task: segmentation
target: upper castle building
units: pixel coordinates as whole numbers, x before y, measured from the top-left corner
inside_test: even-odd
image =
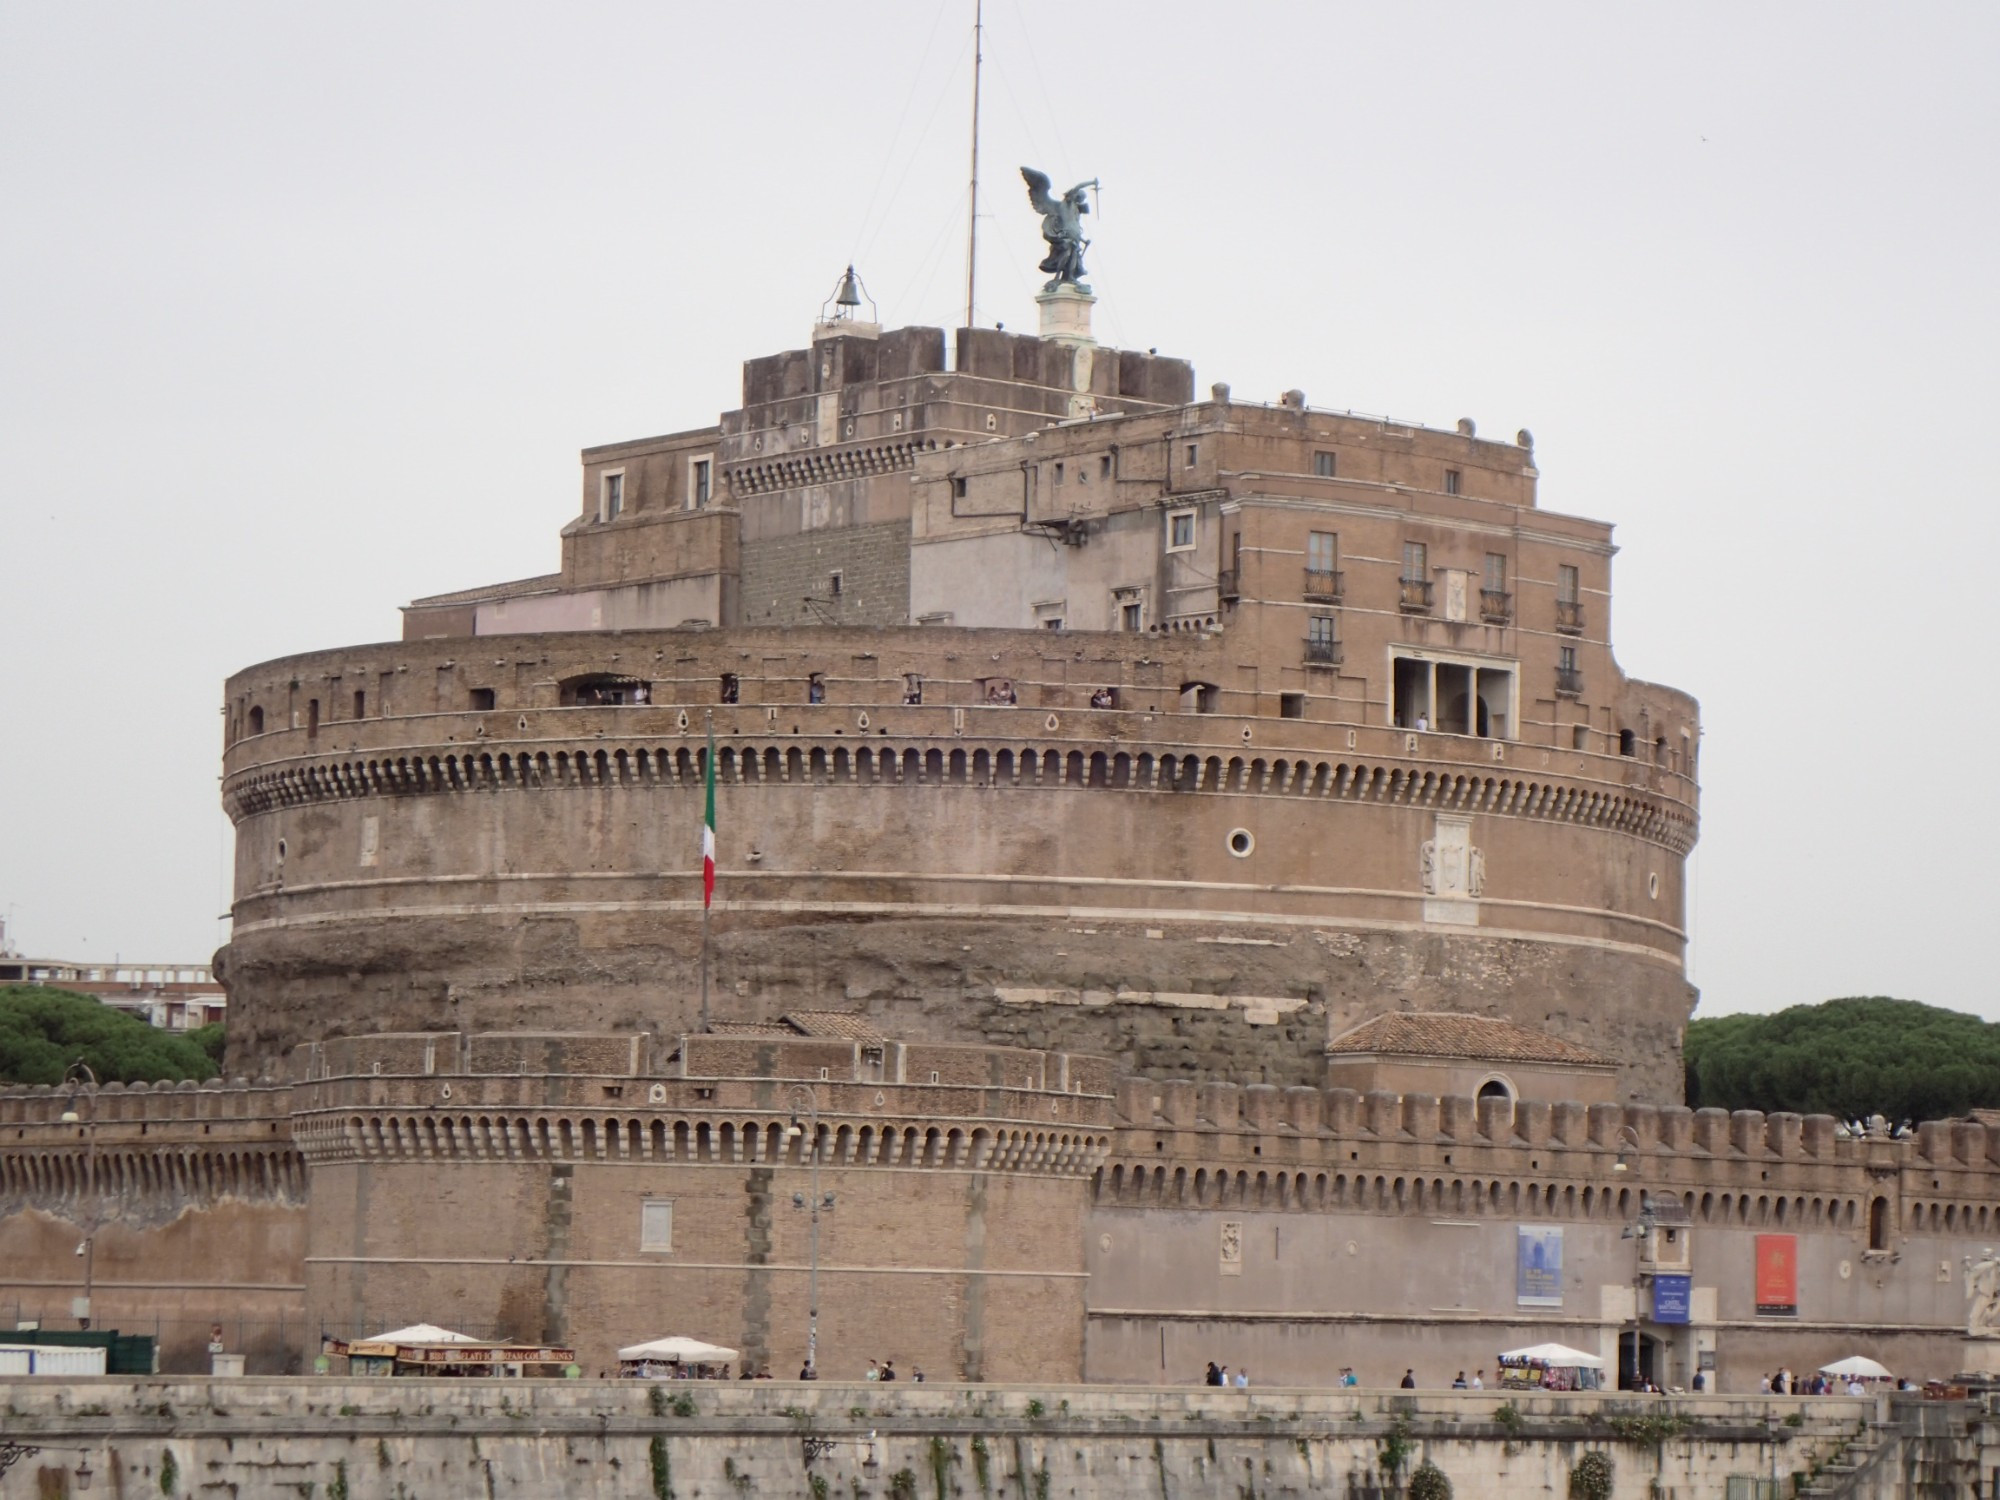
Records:
[[[1321,1083],[1328,1045],[1383,1012],[1466,1012],[1507,1021],[1589,1052],[1619,1098],[1678,1103],[1686,1017],[1684,862],[1696,835],[1697,705],[1686,693],[1626,677],[1611,653],[1611,526],[1538,509],[1533,443],[1315,409],[1295,390],[1268,404],[1196,389],[1188,362],[1094,343],[1087,296],[1068,285],[1044,295],[1041,335],[822,321],[807,347],[747,361],[739,404],[708,426],[586,449],[559,573],[415,600],[399,642],[334,648],[248,667],[228,682],[224,799],[238,831],[233,939],[217,959],[230,988],[232,1068],[267,1071],[300,1042],[380,1031],[699,1029],[701,766],[712,724],[720,784],[713,1018],[741,1024],[813,1007],[860,1011],[889,1035],[1099,1053],[1151,1075]],[[1513,1095],[1523,1086],[1500,1058],[1473,1083]]]

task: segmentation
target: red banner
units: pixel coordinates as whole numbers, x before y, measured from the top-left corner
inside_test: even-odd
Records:
[[[1760,1316],[1798,1316],[1798,1262],[1797,1237],[1789,1234],[1760,1234],[1755,1237],[1755,1295],[1756,1313]]]

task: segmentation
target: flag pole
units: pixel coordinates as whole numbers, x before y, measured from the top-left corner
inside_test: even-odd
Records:
[[[707,748],[704,777],[705,785],[705,814],[702,839],[703,865],[703,896],[700,963],[700,1028],[703,1033],[710,1031],[710,913],[715,875],[715,803],[716,757],[712,710],[705,710],[704,716],[707,730]]]

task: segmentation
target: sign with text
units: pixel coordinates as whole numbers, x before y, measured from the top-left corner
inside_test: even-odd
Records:
[[[1690,1323],[1691,1276],[1683,1274],[1657,1274],[1653,1279],[1653,1321],[1663,1324],[1686,1324]]]
[[[1517,1226],[1517,1306],[1561,1307],[1563,1303],[1562,1279],[1563,1231],[1559,1226]]]
[[[1788,1234],[1760,1234],[1755,1237],[1755,1309],[1758,1316],[1796,1317],[1798,1313],[1798,1263],[1797,1236]]]

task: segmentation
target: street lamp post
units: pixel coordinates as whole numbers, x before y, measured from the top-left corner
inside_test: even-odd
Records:
[[[73,1302],[72,1310],[82,1329],[90,1327],[94,1286],[94,1239],[98,1221],[96,1174],[95,1104],[99,1080],[84,1059],[79,1059],[66,1070],[64,1082],[70,1090],[60,1119],[65,1125],[83,1124],[86,1146],[85,1196],[88,1216],[85,1227],[85,1236],[76,1252],[85,1259],[83,1297]],[[86,1113],[80,1117],[76,1107],[80,1096],[86,1103]]]
[[[1643,1334],[1641,1300],[1646,1250],[1657,1227],[1653,1210],[1648,1197],[1642,1190],[1640,1208],[1636,1222],[1625,1227],[1621,1234],[1621,1239],[1636,1241],[1634,1277],[1634,1320],[1632,1355],[1632,1389],[1641,1389],[1641,1373]]]
[[[786,1133],[788,1138],[807,1137],[811,1195],[806,1199],[795,1193],[793,1197],[794,1207],[808,1207],[809,1226],[808,1340],[806,1366],[811,1378],[817,1378],[817,1342],[818,1304],[817,1281],[820,1213],[822,1208],[832,1209],[834,1201],[833,1194],[821,1195],[819,1184],[820,1140],[816,1091],[802,1083],[790,1089],[791,1121]],[[801,1109],[807,1118],[804,1127],[800,1123]]]

